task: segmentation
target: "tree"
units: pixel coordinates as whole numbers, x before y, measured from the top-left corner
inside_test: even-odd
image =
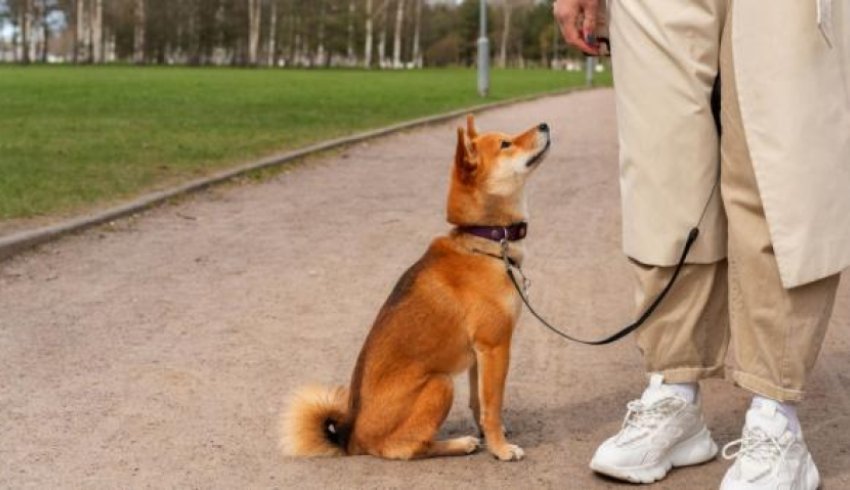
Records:
[[[512,8],[511,0],[503,0],[503,20],[500,44],[499,68],[505,68],[507,65],[507,51],[510,32]]]
[[[292,26],[291,30],[292,34],[290,48],[290,59],[289,63],[294,66],[296,66],[302,61],[302,43],[303,41],[301,32],[302,28],[302,20],[301,15],[296,9],[292,16]]]
[[[402,46],[402,29],[404,17],[404,8],[405,0],[397,0],[397,7],[394,38],[393,61],[393,68],[402,68],[402,54],[401,50]]]
[[[524,10],[522,19],[518,21],[514,24],[523,26],[522,37],[522,41],[521,62],[524,63],[530,60],[538,60],[537,64],[540,66],[548,66],[549,58],[551,55],[551,30],[554,24],[550,6],[543,4],[536,4]]]
[[[133,46],[133,61],[137,64],[143,63],[145,59],[145,0],[135,0],[134,7],[134,23]]]
[[[414,36],[412,52],[412,59],[415,67],[420,69],[423,65],[423,62],[421,50],[421,29],[422,7],[422,0],[416,0]]]
[[[356,9],[355,0],[349,0],[348,7],[347,29],[346,50],[346,62],[348,66],[354,66],[356,63],[356,57],[354,49],[355,35],[355,28],[354,28]]]
[[[86,30],[85,0],[75,0],[75,21],[74,48],[73,59],[75,63],[82,61],[87,58],[86,51],[87,42],[88,38]]]
[[[277,0],[271,0],[270,9],[268,49],[267,56],[267,66],[275,66],[277,61]]]
[[[51,10],[51,5],[49,0],[40,0],[33,14],[33,18],[38,18],[39,20],[41,31],[40,42],[37,43],[37,47],[38,59],[43,63],[47,63],[48,59],[50,28],[48,17]],[[29,30],[33,31],[34,29],[32,24]]]
[[[30,52],[31,46],[32,8],[32,0],[23,0],[23,6],[20,14],[21,48],[21,64],[29,64],[31,60]]]
[[[208,65],[335,66],[393,67],[460,64],[469,66],[473,63],[479,22],[478,0],[245,0],[0,0],[0,14],[6,23],[0,32],[10,33],[16,61],[43,62],[55,54],[80,63],[99,63],[113,59],[134,63]],[[561,56],[576,57],[580,55],[561,44],[553,43],[551,3],[538,0],[490,0],[491,36],[496,43],[494,62],[499,66],[547,63]]]
[[[261,5],[260,0],[248,0],[248,21],[249,25],[248,32],[248,63],[253,66],[257,64],[260,33],[261,11]]]
[[[373,35],[373,0],[366,0],[365,25],[365,36],[364,53],[363,66],[367,68],[371,67],[372,61]]]
[[[103,56],[103,0],[94,0],[94,7],[91,11],[90,29],[91,39],[91,57],[90,59],[92,63],[101,63],[104,61]]]
[[[327,6],[327,0],[319,0],[320,4],[320,12],[319,14],[317,40],[318,44],[314,64],[321,66],[325,66],[327,62],[325,39],[325,33]]]
[[[381,31],[379,35],[378,52],[378,63],[381,68],[385,67],[386,63],[386,51],[388,15],[389,0],[385,0],[381,9]]]

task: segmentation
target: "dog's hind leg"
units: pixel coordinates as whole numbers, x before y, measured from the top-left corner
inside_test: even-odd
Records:
[[[475,451],[480,443],[476,437],[463,437],[441,441],[434,440],[439,428],[447,416],[453,402],[453,385],[450,376],[437,375],[428,380],[418,395],[407,418],[391,435],[384,440],[380,452],[380,456],[392,459],[411,459],[442,456],[453,456],[469,454]]]

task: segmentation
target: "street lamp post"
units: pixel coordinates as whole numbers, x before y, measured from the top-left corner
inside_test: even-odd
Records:
[[[490,66],[489,43],[487,35],[487,4],[486,0],[479,0],[480,8],[480,36],[477,41],[478,53],[478,92],[481,97],[485,97],[489,94],[490,76],[489,70]]]
[[[597,59],[595,56],[586,56],[586,68],[585,79],[587,87],[593,86],[594,82],[594,74],[596,69]]]

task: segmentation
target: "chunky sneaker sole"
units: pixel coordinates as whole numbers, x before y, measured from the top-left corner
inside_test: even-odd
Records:
[[[811,490],[817,490],[820,486],[820,477],[819,472],[812,458],[811,454],[808,454],[806,464],[807,468],[806,481],[806,489]]]
[[[690,438],[680,442],[670,448],[665,456],[660,458],[658,462],[646,465],[630,467],[615,467],[603,464],[595,458],[590,462],[590,468],[596,472],[618,479],[636,483],[649,484],[664,478],[672,468],[701,464],[714,459],[718,452],[718,446],[711,437],[710,432],[704,427],[702,430]]]

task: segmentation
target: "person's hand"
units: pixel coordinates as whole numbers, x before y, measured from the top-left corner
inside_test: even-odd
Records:
[[[595,39],[595,32],[597,25],[598,0],[556,0],[553,6],[554,15],[560,26],[561,32],[566,42],[587,54],[594,55],[599,55],[599,47]]]

